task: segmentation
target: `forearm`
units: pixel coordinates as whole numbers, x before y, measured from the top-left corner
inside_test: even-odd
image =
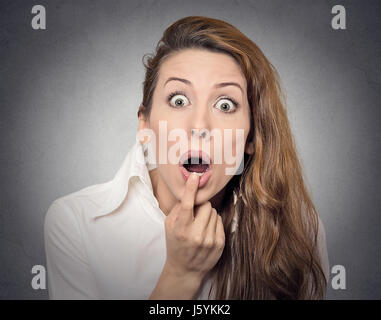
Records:
[[[148,299],[155,300],[189,300],[194,299],[197,292],[201,284],[202,279],[200,276],[192,275],[179,275],[175,273],[170,271],[165,265],[155,288]]]

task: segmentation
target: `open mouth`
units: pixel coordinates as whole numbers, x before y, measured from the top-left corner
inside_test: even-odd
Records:
[[[190,172],[195,172],[199,175],[201,176],[202,175],[209,169],[209,164],[203,163],[202,160],[203,159],[192,157],[187,160],[189,162],[184,163],[183,165],[186,170]]]
[[[208,155],[201,151],[188,151],[182,158],[180,161],[180,165],[184,167],[189,173],[195,172],[200,176],[201,176],[210,169],[210,165],[211,163],[210,159]]]

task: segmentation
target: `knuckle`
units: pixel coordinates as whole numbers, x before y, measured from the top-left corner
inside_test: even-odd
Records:
[[[179,241],[184,241],[186,240],[186,236],[184,232],[182,230],[176,229],[178,230],[175,230],[174,234],[175,238]]]
[[[207,238],[204,242],[203,246],[208,249],[213,249],[211,248],[215,247],[215,243],[213,239],[211,239]]]
[[[201,247],[203,243],[203,239],[201,235],[195,235],[192,240],[192,243],[197,247]]]
[[[222,239],[220,239],[216,241],[216,247],[218,250],[222,250],[223,249],[225,245],[225,241]]]

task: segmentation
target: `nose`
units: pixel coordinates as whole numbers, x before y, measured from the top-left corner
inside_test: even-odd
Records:
[[[202,137],[204,139],[209,136],[209,130],[205,128],[201,128],[203,129],[191,129],[191,136],[193,137],[197,137],[197,135]]]
[[[207,140],[209,139],[211,126],[210,116],[208,110],[209,109],[205,106],[199,105],[200,106],[196,106],[192,115],[191,127],[190,128],[191,138],[198,138],[200,137]]]

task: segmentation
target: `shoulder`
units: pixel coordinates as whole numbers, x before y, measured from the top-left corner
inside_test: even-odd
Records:
[[[92,212],[97,208],[98,202],[102,200],[103,196],[107,194],[105,186],[108,184],[90,186],[56,199],[50,204],[45,215],[44,224],[44,240],[46,253],[51,259],[55,259],[62,262],[62,259],[75,258],[84,261],[85,252],[84,247],[84,235],[91,223]]]
[[[48,230],[52,228],[61,226],[61,228],[65,227],[67,223],[71,221],[73,222],[75,217],[74,211],[70,208],[62,198],[60,198],[53,201],[50,205],[46,213],[45,217],[44,226],[45,230]]]
[[[50,204],[45,215],[44,226],[45,236],[53,233],[68,234],[73,234],[79,231],[80,227],[80,224],[86,223],[91,217],[93,213],[102,203],[108,196],[110,192],[110,182],[101,184],[92,185],[56,199]]]
[[[53,201],[48,208],[46,217],[51,218],[53,217],[58,218],[62,216],[66,217],[71,214],[74,215],[89,215],[102,204],[109,195],[111,191],[112,181],[105,183],[92,185],[58,198]]]
[[[77,220],[76,219],[74,211],[63,201],[60,199],[56,199],[58,200],[53,201],[49,207],[45,216],[44,225],[44,233],[45,243],[47,247],[53,246],[61,248],[61,251],[65,247],[69,246],[74,248],[80,240],[80,233]]]

